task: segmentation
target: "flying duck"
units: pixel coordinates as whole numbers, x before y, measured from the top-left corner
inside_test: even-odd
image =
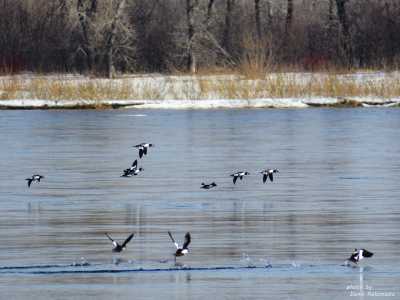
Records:
[[[133,175],[133,171],[137,169],[137,160],[136,160],[132,163],[131,167],[124,170],[122,175],[120,176],[123,177],[131,177]]]
[[[250,173],[249,172],[245,172],[241,171],[230,175],[232,178],[233,176],[233,184],[234,182],[234,185],[239,177],[241,181],[244,178],[242,177],[246,175],[250,175]]]
[[[138,148],[139,152],[139,157],[142,158],[143,154],[146,155],[147,155],[147,151],[149,147],[153,147],[154,145],[150,143],[143,143],[139,144],[132,147]]]
[[[201,183],[202,186],[200,187],[203,189],[210,189],[218,185],[214,182],[213,182],[209,184]]]
[[[356,264],[361,260],[365,258],[366,257],[372,257],[373,255],[373,253],[368,251],[369,250],[363,249],[354,249],[353,253],[351,255],[349,259],[348,257],[348,261],[352,262]]]
[[[278,173],[280,171],[277,169],[267,169],[262,171],[259,173],[263,174],[263,183],[267,183],[266,182],[269,176],[270,181],[273,182],[273,175],[274,173]]]
[[[105,234],[112,243],[113,247],[112,252],[118,252],[118,253],[123,251],[124,249],[125,251],[126,246],[130,241],[133,238],[134,234],[135,233],[130,234],[123,243],[122,245],[121,245],[110,237],[106,232]]]
[[[176,257],[183,256],[189,253],[188,246],[190,244],[191,240],[191,236],[189,232],[188,231],[185,235],[185,239],[182,248],[180,248],[178,244],[174,239],[170,231],[168,231],[168,235],[169,235],[177,250],[176,251],[174,255],[176,262]]]
[[[27,180],[28,187],[30,187],[31,183],[34,182],[40,182],[41,179],[45,177],[44,176],[36,174],[34,176],[33,174],[31,178],[28,178],[24,179]]]
[[[141,168],[137,168],[137,160],[135,160],[130,168],[124,170],[122,175],[120,176],[123,177],[130,177],[134,175],[135,176],[139,174],[139,173],[145,169]]]

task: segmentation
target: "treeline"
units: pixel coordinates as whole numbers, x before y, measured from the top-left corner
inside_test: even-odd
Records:
[[[332,68],[397,68],[400,64],[400,1],[396,0],[0,0],[0,73],[12,73],[24,71],[47,72],[78,72],[112,76],[117,72],[166,72],[228,69],[249,69],[260,70],[293,67],[305,70]]]

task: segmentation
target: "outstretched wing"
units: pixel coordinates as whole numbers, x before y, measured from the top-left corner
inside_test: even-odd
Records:
[[[129,235],[127,239],[123,242],[122,247],[124,248],[130,241],[133,237],[134,235],[134,233],[130,234],[132,235]]]
[[[106,232],[105,234],[112,243],[114,243],[114,241]]]
[[[265,183],[268,177],[267,173],[266,175],[265,173],[263,176],[263,183]]]
[[[170,231],[168,231],[168,235],[169,235],[176,248],[179,249],[179,246],[175,241]]]
[[[28,187],[30,187],[31,184],[33,180],[34,179],[28,178],[24,180],[27,180]]]
[[[185,240],[183,245],[183,249],[187,249],[189,244],[190,244],[191,240],[191,236],[189,232],[188,231],[185,235]]]
[[[272,183],[273,181],[273,173],[269,173],[269,177],[271,181]]]
[[[139,157],[142,158],[143,154],[143,147],[140,147],[139,150]]]
[[[366,257],[372,257],[373,255],[373,253],[366,250],[367,249],[362,249],[363,251],[363,256]]]
[[[235,184],[237,180],[238,176],[233,176],[233,183]]]
[[[143,152],[146,156],[147,154],[147,147],[144,147]]]
[[[135,160],[132,164],[132,168],[135,169],[137,168],[137,160]]]

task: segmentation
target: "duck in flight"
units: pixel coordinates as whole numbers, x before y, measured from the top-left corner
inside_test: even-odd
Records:
[[[249,172],[245,172],[241,171],[230,175],[232,178],[233,176],[233,184],[234,182],[234,185],[239,177],[241,181],[243,178],[243,176],[250,175],[250,173]]]
[[[189,232],[188,231],[185,235],[185,239],[182,247],[179,247],[178,243],[175,241],[170,231],[168,231],[168,235],[169,235],[177,250],[176,251],[174,254],[175,260],[176,262],[176,257],[184,256],[185,255],[189,253],[188,247],[191,241],[191,236]]]
[[[34,176],[33,174],[31,178],[27,178],[24,180],[27,180],[28,187],[30,187],[32,182],[40,182],[41,179],[45,177],[44,176],[36,174]]]
[[[154,145],[150,143],[143,143],[139,144],[132,147],[138,148],[139,152],[139,156],[141,159],[143,155],[147,155],[147,152],[148,148],[153,147]]]
[[[262,171],[259,173],[263,174],[263,183],[266,183],[267,179],[269,178],[272,183],[273,181],[273,174],[275,173],[279,173],[279,170],[277,169],[267,169]]]
[[[138,168],[137,165],[137,160],[135,160],[132,164],[130,168],[124,170],[122,175],[120,176],[123,177],[130,177],[138,175],[138,174],[145,169],[141,168]]]
[[[372,257],[373,255],[373,253],[365,249],[355,249],[348,260],[348,261],[352,262],[356,264],[361,260],[368,257]]]
[[[120,244],[116,241],[111,238],[106,232],[105,234],[112,243],[113,247],[112,252],[118,252],[118,253],[123,251],[124,249],[125,251],[126,246],[130,241],[133,238],[134,234],[135,233],[130,234],[122,244]]]
[[[201,183],[202,186],[199,188],[206,189],[210,189],[217,186],[218,185],[214,182],[213,182],[209,184]]]

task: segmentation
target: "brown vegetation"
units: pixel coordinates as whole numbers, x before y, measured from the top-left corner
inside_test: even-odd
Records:
[[[271,73],[264,77],[235,75],[201,76],[164,76],[150,77],[146,76],[124,77],[116,79],[90,79],[85,77],[41,76],[27,77],[14,76],[0,78],[0,99],[38,99],[61,100],[77,99],[90,100],[105,100],[132,99],[137,100],[150,99],[154,100],[173,99],[190,99],[194,100],[209,99],[238,99],[312,97],[376,97],[389,99],[400,95],[400,77],[398,73],[379,75],[372,79],[358,80],[356,74],[298,73]]]

